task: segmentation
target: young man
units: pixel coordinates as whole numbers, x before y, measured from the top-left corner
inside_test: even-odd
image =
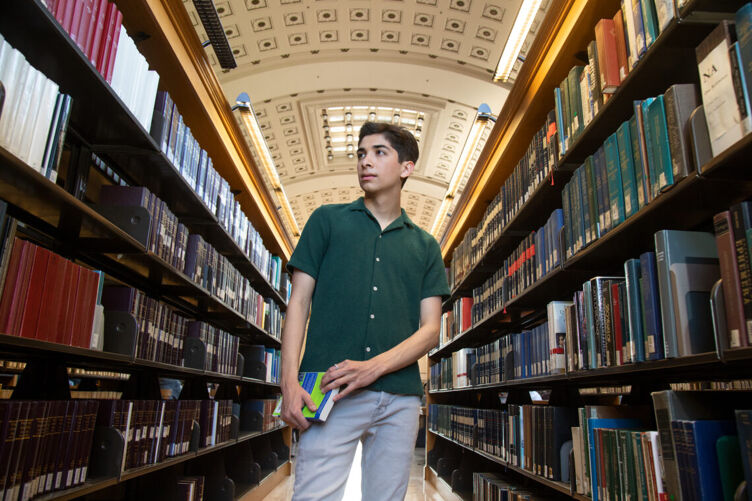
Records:
[[[350,204],[324,205],[312,213],[287,267],[293,273],[292,290],[282,336],[282,419],[301,430],[295,474],[293,501],[341,500],[358,441],[362,441],[362,501],[404,500],[418,427],[420,397],[423,392],[417,360],[437,344],[441,315],[441,299],[450,293],[437,240],[411,222],[400,205],[401,188],[418,159],[418,146],[410,131],[388,124],[368,122],[360,128],[357,173],[364,196]],[[312,400],[297,382],[298,366],[310,306],[310,317],[301,371],[326,371],[322,389],[341,388],[326,423],[310,425],[302,416],[303,405],[315,410]]]

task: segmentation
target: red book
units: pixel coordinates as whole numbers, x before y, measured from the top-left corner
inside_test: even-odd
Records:
[[[88,59],[92,60],[92,47],[96,33],[97,25],[99,14],[99,8],[100,0],[87,0],[87,3],[91,5],[90,15],[86,20],[86,29],[85,33],[86,37],[82,40],[84,52]]]
[[[79,23],[77,36],[76,40],[79,47],[88,58],[87,43],[89,36],[90,27],[93,15],[94,0],[81,0],[83,3],[83,11]]]
[[[595,30],[595,34],[598,58],[598,63],[600,71],[601,91],[605,94],[611,94],[615,92],[620,83],[619,74],[617,46],[614,24],[613,19],[601,19],[596,25]]]
[[[19,278],[12,296],[11,308],[9,321],[8,334],[19,335],[20,331],[22,318],[27,295],[28,294],[36,246],[26,241],[22,255],[22,262],[19,271]]]
[[[104,75],[107,82],[111,83],[113,74],[115,59],[117,52],[119,36],[122,24],[122,13],[113,5],[116,11],[111,44],[107,62],[106,70]]]
[[[98,62],[103,39],[106,35],[105,31],[107,27],[108,0],[96,0],[96,13],[94,27],[93,31],[90,33],[91,43],[89,54],[89,58],[93,65],[98,69],[97,64]]]
[[[81,21],[86,4],[86,0],[75,0],[73,10],[72,17],[70,23],[68,27],[68,31],[73,41],[80,45],[78,41],[79,39],[79,33]]]
[[[33,260],[28,290],[21,312],[22,314],[19,335],[23,337],[32,338],[36,337],[38,321],[42,304],[41,300],[48,268],[49,259],[51,252],[39,246],[34,246]]]
[[[68,294],[66,276],[69,261],[57,254],[51,253],[49,260],[48,268],[41,300],[43,307],[40,311],[38,320],[36,338],[45,341],[56,342],[62,318],[61,311],[65,304],[65,299]]]
[[[79,0],[64,0],[64,9],[61,14],[61,25],[66,32],[70,34],[71,30],[72,20],[74,15],[74,11]]]
[[[76,300],[73,340],[73,346],[78,346],[84,348],[90,348],[93,319],[96,303],[99,276],[93,271],[88,269],[82,268],[80,274],[79,285]]]
[[[0,300],[0,332],[4,334],[9,334],[11,326],[10,324],[11,308],[16,289],[17,283],[20,279],[22,265],[24,261],[26,242],[15,237],[9,261],[6,278],[3,289],[2,297]]]
[[[616,365],[624,365],[623,350],[623,333],[622,328],[623,324],[622,317],[622,311],[619,299],[619,282],[615,282],[611,284],[611,292],[610,296],[612,313],[611,317],[612,321],[612,331],[614,335],[613,339]]]
[[[46,0],[46,6],[49,12],[54,16],[57,10],[57,8],[58,0]]]
[[[613,19],[615,39],[616,43],[619,77],[620,82],[625,79],[629,71],[626,40],[625,33],[625,29],[622,10],[618,10]]]
[[[472,327],[472,314],[471,312],[473,303],[473,299],[470,297],[462,297],[461,300],[461,332],[464,332]]]
[[[100,43],[100,47],[95,66],[96,68],[103,77],[105,76],[106,67],[113,37],[113,33],[117,11],[117,9],[114,3],[107,1],[103,35]]]
[[[67,4],[70,0],[55,0],[55,4],[54,11],[51,7],[49,12],[52,12],[58,22],[62,25],[65,9]]]
[[[82,268],[71,262],[66,278],[66,283],[68,283],[66,299],[66,304],[64,308],[64,313],[62,325],[58,331],[59,335],[57,342],[68,345],[72,345],[74,326],[75,310],[76,300]]]

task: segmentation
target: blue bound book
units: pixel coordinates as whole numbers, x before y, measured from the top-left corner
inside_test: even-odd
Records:
[[[742,62],[741,73],[743,74],[746,85],[746,94],[752,97],[752,3],[748,2],[737,11],[735,17],[735,26],[739,47],[739,53]]]
[[[642,300],[640,286],[640,281],[641,275],[639,259],[629,259],[624,264],[627,293],[627,311],[630,345],[628,348],[633,362],[640,362],[645,361],[645,352],[644,323],[642,307]]]
[[[637,196],[637,185],[636,181],[629,121],[624,121],[617,130],[617,140],[624,200],[625,219],[629,217],[639,210],[639,206]]]
[[[648,47],[658,38],[659,31],[655,7],[652,0],[641,0],[642,14],[644,26],[646,47]]]
[[[745,479],[747,483],[747,500],[752,501],[752,491],[749,487],[752,483],[752,410],[735,410],[737,431],[742,459],[743,470]]]
[[[564,224],[564,216],[563,209],[555,209],[551,216],[551,231],[550,235],[552,254],[552,260],[551,258],[552,267],[558,267],[562,261],[562,257],[559,243],[560,241],[559,236]]]
[[[663,342],[660,307],[655,252],[647,252],[640,255],[640,263],[641,273],[640,284],[643,306],[643,312],[645,319],[645,358],[648,360],[657,360],[664,359]]]
[[[688,458],[691,465],[697,464],[699,491],[699,499],[719,499],[723,497],[716,447],[716,442],[722,435],[734,435],[736,431],[733,421],[729,420],[695,420],[689,422],[690,426],[689,441],[687,448]]]
[[[596,191],[597,191],[597,187],[595,175],[595,169],[592,155],[587,157],[584,164],[585,170],[585,176],[587,183],[587,199],[586,204],[590,213],[591,229],[592,238],[594,240],[600,237],[600,225],[598,215],[598,207]]]
[[[625,220],[624,214],[625,212],[624,205],[624,196],[621,175],[618,146],[616,133],[612,133],[606,140],[604,145],[606,156],[607,181],[610,204],[609,208],[611,213],[611,227],[615,227]]]
[[[635,39],[635,47],[636,51],[635,58],[637,60],[641,58],[646,51],[647,46],[645,36],[641,0],[626,0],[632,2],[632,10],[634,23]]]
[[[653,183],[653,191],[656,196],[664,188],[673,184],[673,168],[666,117],[664,99],[663,95],[659,95],[653,100],[649,104],[647,108],[647,115],[645,121],[651,140],[653,149],[653,157],[656,163],[655,167],[652,169],[656,177],[652,179]]]

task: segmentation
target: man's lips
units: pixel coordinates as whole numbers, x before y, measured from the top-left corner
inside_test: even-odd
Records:
[[[361,180],[365,181],[374,179],[377,177],[374,175],[361,175]]]

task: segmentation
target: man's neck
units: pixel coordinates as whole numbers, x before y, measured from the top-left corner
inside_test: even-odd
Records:
[[[382,230],[386,229],[389,225],[401,215],[401,201],[400,197],[401,191],[394,193],[390,193],[364,194],[364,203],[367,208],[377,220]]]

